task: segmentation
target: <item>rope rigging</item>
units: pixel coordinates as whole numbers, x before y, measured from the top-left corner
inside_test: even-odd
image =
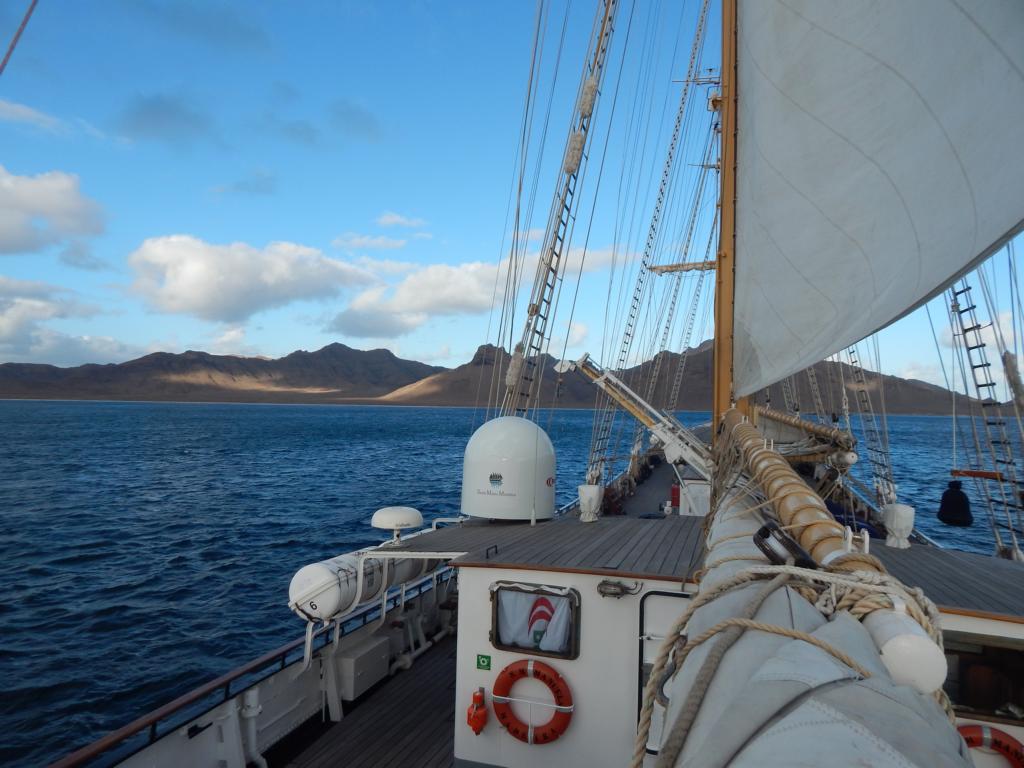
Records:
[[[691,83],[695,78],[703,45],[709,0],[703,0],[691,49],[689,64],[664,162],[643,252],[641,258],[617,358],[612,370],[621,372],[625,369],[636,330],[636,326],[646,290],[651,266],[656,255],[655,247],[658,239],[662,214],[668,196],[673,175],[673,167],[691,92]],[[593,484],[601,484],[607,471],[605,457],[608,451],[613,422],[616,409],[609,399],[605,399],[595,415],[595,424],[588,463],[587,482]]]
[[[600,6],[575,105],[571,131],[567,141],[556,193],[549,216],[540,257],[528,306],[526,323],[521,339],[516,345],[506,373],[506,389],[501,408],[502,415],[526,415],[535,406],[544,366],[538,364],[549,340],[553,302],[560,279],[560,269],[563,258],[568,249],[576,219],[576,192],[587,157],[589,130],[597,101],[612,33],[617,0],[607,0]]]
[[[36,7],[38,0],[31,0],[24,16],[10,42],[3,59],[0,62],[0,75],[1,77],[6,68]]]

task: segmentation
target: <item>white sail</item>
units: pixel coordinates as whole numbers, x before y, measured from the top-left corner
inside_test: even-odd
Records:
[[[738,7],[736,270],[734,393],[747,395],[811,364],[889,324],[942,290],[957,276],[998,248],[1024,225],[1024,3],[1019,0],[740,0]]]

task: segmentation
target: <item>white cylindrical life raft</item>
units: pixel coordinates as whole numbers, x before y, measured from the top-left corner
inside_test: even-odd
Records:
[[[289,608],[309,620],[327,621],[361,604],[381,598],[384,590],[392,586],[416,579],[434,565],[432,561],[408,558],[387,560],[373,557],[373,548],[345,554],[326,560],[304,566],[293,576],[289,588]],[[361,587],[359,581],[360,560],[362,564],[363,577]]]

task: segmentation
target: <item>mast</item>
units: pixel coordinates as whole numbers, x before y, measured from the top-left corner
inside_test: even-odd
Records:
[[[716,274],[714,308],[713,388],[712,392],[713,432],[732,403],[735,274],[736,131],[737,100],[736,87],[736,0],[722,0],[722,44],[721,87],[718,103],[721,135],[720,210],[720,232]]]

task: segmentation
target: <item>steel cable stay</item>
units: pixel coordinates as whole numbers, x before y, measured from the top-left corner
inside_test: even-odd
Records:
[[[659,183],[645,244],[638,270],[617,357],[612,370],[621,374],[626,368],[644,295],[646,291],[650,268],[656,255],[655,247],[659,233],[659,225],[673,175],[673,166],[691,91],[691,83],[694,79],[703,43],[709,0],[703,1],[698,19],[687,71],[687,78],[683,88]],[[602,484],[608,469],[604,458],[608,451],[615,409],[609,398],[606,405],[595,413],[595,428],[588,461],[587,482],[591,484]]]
[[[945,386],[951,393],[952,428],[951,433],[951,467],[956,468],[960,463],[959,456],[961,451],[968,451],[972,445],[964,431],[964,426],[957,413],[957,400],[959,396],[955,379],[957,352],[954,333],[950,347],[950,368],[947,370],[941,347],[929,304],[925,304],[926,315],[928,319]],[[994,508],[981,478],[975,476],[970,478],[976,493],[976,498],[984,499],[986,515],[998,551],[1002,544]],[[982,464],[976,451],[973,458],[967,461],[966,466],[981,470]],[[970,400],[965,391],[966,402],[970,405]],[[945,311],[949,311],[943,300]],[[967,418],[972,418],[969,412]]]
[[[623,46],[605,132],[606,139],[602,152],[592,200],[585,238],[582,246],[579,265],[568,318],[565,325],[566,329],[560,359],[565,359],[576,311],[578,296],[586,262],[597,206],[597,201],[603,178],[618,103],[625,65],[626,53],[629,49],[629,41],[631,34],[636,6],[635,2],[631,4],[624,35]],[[562,378],[561,373],[553,391],[552,410],[549,415],[548,428],[550,429],[553,410],[559,395]]]
[[[513,179],[510,188],[505,217],[505,231],[502,236],[498,266],[495,273],[495,282],[486,338],[490,339],[490,334],[498,285],[501,279],[504,258],[505,238],[511,235],[512,241],[510,245],[508,261],[505,262],[503,296],[497,332],[495,360],[492,367],[485,418],[489,418],[492,406],[496,406],[498,376],[501,366],[501,351],[503,345],[506,324],[510,325],[509,316],[514,310],[511,292],[514,281],[515,262],[519,253],[520,216],[523,184],[529,151],[533,110],[539,79],[536,74],[543,45],[545,12],[543,0],[538,0],[535,17],[533,41],[520,129],[520,137],[513,163]],[[513,199],[515,203],[514,220],[509,221]],[[478,384],[477,402],[479,402],[479,390],[483,380],[482,375]],[[472,425],[475,426],[475,412]]]
[[[607,0],[599,6],[594,29],[578,91],[572,121],[573,129],[568,137],[553,201],[527,310],[527,317],[521,340],[515,346],[506,376],[506,389],[501,408],[502,415],[527,415],[535,403],[539,377],[536,371],[549,338],[549,324],[562,261],[569,247],[569,241],[576,218],[576,193],[587,158],[587,146],[592,135],[589,131],[603,76],[614,25],[614,16],[619,0]]]
[[[985,350],[987,345],[981,335],[984,326],[979,321],[976,305],[971,297],[971,288],[965,277],[948,289],[950,327],[953,331],[954,350],[965,392],[975,392],[969,417],[977,467],[967,471],[984,480],[980,484],[996,524],[995,528],[1004,527],[1010,538],[1008,547],[998,535],[996,541],[997,555],[1012,559],[1024,558],[1018,543],[1020,503],[1011,447],[1001,436],[1005,434],[1005,421],[1001,413],[1001,406],[995,394],[996,385],[992,378]],[[1005,527],[1000,521],[995,508],[1000,505],[1006,518]],[[1011,515],[1011,507],[1017,510],[1017,523]],[[991,490],[994,482],[996,493]]]

